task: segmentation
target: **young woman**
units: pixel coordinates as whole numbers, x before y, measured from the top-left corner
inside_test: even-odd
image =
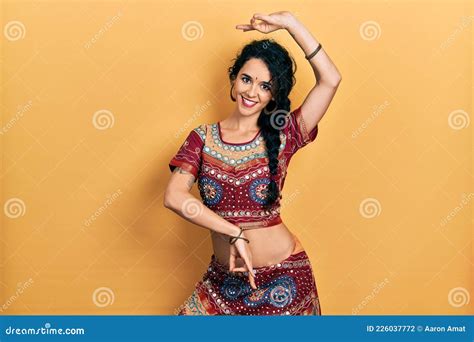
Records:
[[[290,159],[301,148],[315,140],[318,132],[318,125],[334,96],[342,77],[321,46],[295,16],[285,11],[267,15],[255,14],[248,25],[237,25],[235,29],[252,30],[267,33],[280,29],[286,29],[301,48],[312,67],[317,82],[299,107],[290,112],[289,94],[295,82],[296,65],[286,49],[273,40],[255,40],[244,47],[229,70],[231,86],[230,97],[236,104],[231,116],[215,123],[201,125],[193,129],[169,164],[172,175],[164,195],[164,205],[189,221],[210,230],[214,251],[208,268],[190,296],[175,312],[180,315],[322,315],[314,274],[308,256],[297,238],[280,219],[280,199]],[[190,189],[197,179],[202,202],[190,194]]]

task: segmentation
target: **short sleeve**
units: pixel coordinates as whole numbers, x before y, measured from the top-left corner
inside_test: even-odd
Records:
[[[287,135],[288,139],[289,149],[292,154],[296,153],[299,149],[314,141],[318,133],[318,124],[312,130],[308,132],[307,128],[302,115],[301,114],[301,106],[289,113],[287,128]]]
[[[204,143],[204,137],[203,133],[202,126],[199,126],[191,131],[177,152],[172,158],[169,163],[170,171],[173,171],[176,167],[180,167],[180,168],[193,174],[196,181],[200,168],[202,155],[202,151]]]

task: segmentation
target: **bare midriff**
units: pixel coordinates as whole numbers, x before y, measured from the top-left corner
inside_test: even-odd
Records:
[[[283,222],[269,227],[263,227],[243,230],[246,238],[248,238],[250,242],[248,246],[252,255],[253,267],[267,266],[276,264],[284,260],[291,255],[295,246],[295,242],[292,234],[284,223]],[[229,265],[229,236],[211,230],[214,255],[216,256],[217,261],[225,265]],[[242,262],[237,262],[236,266],[242,266]]]

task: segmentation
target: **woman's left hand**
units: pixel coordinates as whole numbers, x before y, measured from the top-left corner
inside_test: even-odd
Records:
[[[245,31],[256,30],[263,33],[269,33],[275,31],[279,29],[288,29],[296,20],[293,14],[287,11],[279,11],[268,15],[257,13],[252,17],[249,24],[244,24],[236,25],[236,29],[242,29],[245,33]],[[260,20],[261,22],[257,24],[256,20]]]

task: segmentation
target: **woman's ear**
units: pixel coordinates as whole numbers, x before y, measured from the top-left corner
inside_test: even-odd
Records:
[[[232,101],[235,102],[236,100],[237,99],[233,96],[234,82],[236,81],[231,81],[230,96]]]

